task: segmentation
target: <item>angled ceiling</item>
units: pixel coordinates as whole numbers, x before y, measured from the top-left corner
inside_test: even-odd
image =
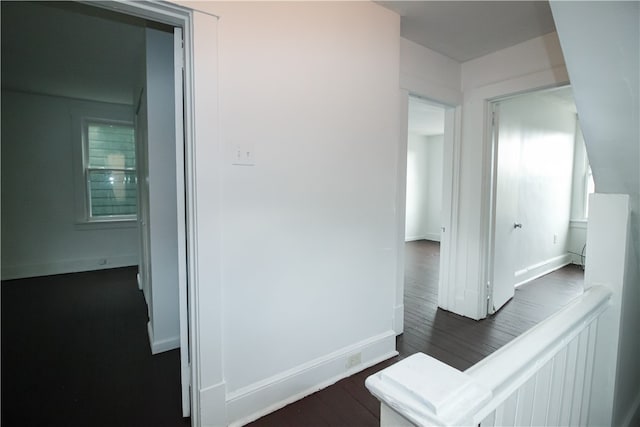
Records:
[[[377,1],[377,3],[401,15],[401,36],[460,62],[464,62],[554,31],[555,26],[548,2],[544,1]]]
[[[101,9],[70,3],[2,2],[2,88],[53,95],[118,103],[132,104],[134,86],[144,62],[144,21],[105,11]]]

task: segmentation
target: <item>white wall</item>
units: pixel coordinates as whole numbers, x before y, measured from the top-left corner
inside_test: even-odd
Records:
[[[552,101],[540,94],[529,94],[499,102],[498,179],[504,179],[500,172],[505,170],[516,171],[506,176],[517,179],[514,192],[501,192],[502,185],[498,184],[497,207],[511,205],[510,201],[500,199],[504,197],[515,197],[513,204],[515,211],[505,217],[506,224],[496,222],[496,228],[503,226],[513,231],[514,221],[524,225],[510,236],[516,239],[514,250],[514,265],[506,267],[498,260],[495,268],[513,268],[513,285],[521,284],[568,263],[571,258],[567,252],[569,237],[569,227],[571,206],[576,119],[575,113],[563,106]],[[517,156],[501,158],[501,154],[507,152],[500,149],[504,145]],[[506,244],[496,238],[495,245]],[[497,212],[497,219],[505,215],[501,212]],[[515,144],[518,148],[509,147]]]
[[[407,90],[413,94],[420,95],[448,105],[458,105],[462,101],[461,84],[461,64],[446,56],[406,39],[400,38],[400,87]]]
[[[395,232],[396,171],[398,135],[398,106],[399,16],[372,3],[267,3],[193,3],[194,7],[220,16],[218,37],[219,131],[223,158],[211,157],[210,171],[199,171],[198,204],[211,202],[207,182],[222,172],[221,220],[223,360],[228,422],[249,418],[394,354],[395,336],[392,328],[396,265]],[[232,166],[232,150],[238,144],[253,147],[255,166]],[[203,293],[216,277],[200,277]],[[199,241],[211,238],[206,234],[199,234]],[[204,381],[202,390],[213,385]],[[351,355],[354,366],[346,366]]]
[[[139,125],[145,129],[139,133],[144,138],[140,142],[148,160],[140,165],[148,169],[142,172],[148,187],[147,200],[142,200],[148,207],[148,218],[144,218],[142,226],[148,227],[149,249],[149,259],[142,260],[142,264],[148,263],[148,277],[140,276],[146,281],[143,285],[149,310],[149,330],[152,352],[156,353],[179,347],[178,263],[177,202],[176,194],[175,121],[173,48],[173,34],[158,30],[147,28],[145,32],[146,44],[146,83]],[[140,211],[147,212],[147,208]]]
[[[427,137],[413,133],[409,133],[407,148],[406,203],[405,241],[418,240],[426,238],[426,219],[428,206],[428,169],[429,163],[427,145]]]
[[[74,180],[74,168],[83,166],[73,163],[74,144],[80,144],[80,136],[73,133],[71,113],[104,111],[110,113],[131,117],[131,107],[126,105],[108,104],[2,90],[2,279],[8,279],[137,265],[137,233],[135,221],[124,225],[88,225],[79,223],[75,207]]]
[[[405,241],[425,239],[429,240],[440,241],[440,236],[442,201],[442,168],[443,160],[442,155],[443,135],[427,136],[410,133],[408,139],[407,163],[406,212],[405,235]]]

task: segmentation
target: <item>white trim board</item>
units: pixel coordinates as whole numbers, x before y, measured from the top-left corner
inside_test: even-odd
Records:
[[[151,322],[147,322],[147,328],[151,352],[153,355],[175,349],[180,348],[180,340],[178,335],[164,339],[156,341],[154,338],[153,329]]]
[[[241,426],[246,424],[331,385],[340,380],[397,355],[395,348],[395,332],[391,330],[382,334],[344,348],[274,376],[227,394],[227,408],[229,426]],[[355,366],[349,367],[350,358],[359,354],[361,362]]]
[[[2,280],[9,280],[52,275],[72,273],[108,269],[133,266],[138,265],[138,257],[135,253],[128,255],[124,255],[96,258],[57,261],[46,263],[22,265],[3,265],[1,274]]]
[[[404,329],[404,304],[400,304],[395,306],[394,311],[393,328],[396,334],[399,335],[403,333]]]
[[[520,280],[513,286],[516,288],[545,275],[571,264],[572,258],[571,254],[567,253],[544,261],[530,266],[524,269],[515,272],[515,276],[516,280]]]

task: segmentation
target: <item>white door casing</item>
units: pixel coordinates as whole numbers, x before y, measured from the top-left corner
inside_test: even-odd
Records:
[[[185,189],[184,174],[185,170],[184,155],[184,100],[183,93],[184,81],[183,77],[184,67],[184,56],[182,28],[174,27],[174,75],[176,146],[177,230],[177,245],[179,262],[178,267],[179,316],[180,322],[180,352],[182,409],[183,417],[191,416],[190,405],[190,376],[189,329],[188,301],[186,253],[186,224]]]

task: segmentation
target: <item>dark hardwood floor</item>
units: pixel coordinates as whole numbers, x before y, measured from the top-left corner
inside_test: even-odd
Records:
[[[146,328],[147,318],[143,295],[136,287],[135,268],[116,269],[2,282],[2,426],[186,426],[190,422],[181,418],[180,403],[179,352],[175,350],[154,356],[150,354]],[[479,322],[437,309],[437,287],[439,264],[439,244],[431,242],[419,241],[406,244],[405,331],[397,340],[398,356],[341,381],[252,423],[256,426],[379,426],[379,402],[365,389],[364,382],[369,375],[418,351],[426,353],[459,369],[465,369],[522,333],[582,292],[582,270],[577,267],[568,267],[548,275],[518,289],[514,298],[494,316]]]
[[[118,269],[7,281],[2,281],[2,348],[2,426],[110,426],[183,426],[191,424],[189,419],[183,420],[181,413],[179,351],[175,350],[151,356],[146,326],[147,322],[146,305],[136,283],[136,268]]]
[[[406,243],[405,281],[405,332],[397,338],[398,356],[365,370],[249,424],[256,427],[272,426],[379,426],[379,403],[365,388],[364,381],[370,375],[416,352],[423,352],[460,370],[466,369],[518,336],[556,311],[581,293],[583,289],[583,273],[581,267],[569,266],[540,278],[517,289],[514,298],[493,316],[481,321],[475,321],[437,308],[437,288],[439,269],[439,243],[427,241],[418,241]]]

